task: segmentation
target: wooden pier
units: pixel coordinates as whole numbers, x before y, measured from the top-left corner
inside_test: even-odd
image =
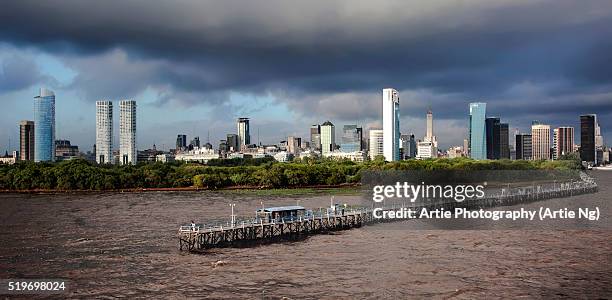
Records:
[[[267,243],[284,240],[295,240],[311,235],[356,228],[373,223],[395,221],[394,219],[379,219],[374,217],[374,208],[344,208],[336,206],[320,212],[307,211],[303,214],[304,208],[298,207],[288,207],[283,211],[275,211],[266,217],[259,217],[254,219],[238,221],[234,219],[224,225],[199,225],[193,224],[180,227],[178,231],[179,249],[190,251],[202,251],[212,248],[250,246],[256,244]],[[412,203],[378,208],[384,210],[395,210],[403,208],[418,210],[425,208],[429,210],[436,209],[452,210],[456,208],[477,209],[501,206],[508,206],[556,198],[568,197],[576,195],[597,192],[598,188],[596,183],[590,178],[583,178],[583,181],[556,184],[551,187],[532,186],[509,189],[503,189],[498,193],[484,198],[461,202],[457,202],[453,200],[429,201],[425,204],[418,204]],[[264,212],[262,208],[258,211]]]

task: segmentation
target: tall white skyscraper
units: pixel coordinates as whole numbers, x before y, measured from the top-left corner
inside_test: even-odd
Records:
[[[96,108],[96,162],[100,164],[111,163],[113,162],[112,155],[113,117],[113,106],[111,101],[96,101]]]
[[[376,158],[376,156],[383,155],[383,149],[384,143],[383,130],[377,129],[371,129],[369,132],[369,156],[372,160]]]
[[[328,153],[333,152],[335,149],[336,144],[335,143],[335,127],[330,121],[326,121],[326,122],[322,124],[320,128],[321,130],[321,153],[324,155]]]
[[[427,118],[426,116],[427,122],[426,139],[430,140],[430,142],[433,138],[433,114],[431,110],[430,109],[427,113]]]
[[[124,165],[137,163],[136,133],[136,102],[132,100],[121,100],[120,105],[120,163]]]
[[[387,88],[383,90],[382,102],[383,106],[383,135],[384,139],[383,143],[383,153],[386,161],[396,161],[400,159],[399,146],[400,135],[399,126],[399,94],[395,89]]]

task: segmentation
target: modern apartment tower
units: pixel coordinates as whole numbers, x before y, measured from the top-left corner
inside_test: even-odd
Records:
[[[370,129],[369,134],[369,156],[371,160],[375,159],[378,156],[383,155],[384,141],[383,130],[377,129]]]
[[[226,137],[226,142],[228,150],[229,151],[236,152],[240,150],[239,145],[239,139],[237,134],[227,134]]]
[[[487,158],[486,130],[485,126],[486,110],[486,103],[470,103],[469,106],[470,111],[469,130],[469,148],[470,157],[477,160],[482,160]]]
[[[35,133],[34,135],[35,127],[34,121],[24,120],[20,122],[20,157],[19,159],[23,161],[34,161],[35,157]]]
[[[329,121],[325,121],[321,126],[321,152],[324,156],[326,154],[334,151],[336,145],[335,140],[335,126]]]
[[[553,134],[553,159],[558,159],[563,156],[573,152],[574,142],[574,127],[559,127],[554,129]]]
[[[586,115],[581,115],[580,118],[581,127],[580,148],[580,154],[581,160],[588,163],[597,164],[596,145],[596,127],[598,127],[596,114],[588,114]]]
[[[96,148],[95,152],[96,158],[96,162],[100,164],[108,164],[113,163],[112,146],[113,148],[113,105],[111,101],[101,100],[103,101],[96,101]]]
[[[237,119],[237,132],[239,145],[238,143],[238,151],[241,151],[243,146],[245,147],[251,144],[250,137],[250,123],[249,118],[246,118],[242,117]]]
[[[122,100],[120,103],[120,151],[119,150],[120,158],[120,163],[123,165],[135,165],[137,162],[137,146],[136,142],[137,134],[137,122],[136,107],[137,109],[136,101],[130,100]]]
[[[532,156],[534,160],[546,160],[550,159],[550,125],[548,125],[537,123],[532,124],[532,133],[531,131],[532,139]]]
[[[515,155],[517,160],[531,160],[532,158],[532,138],[531,134],[516,134],[515,139],[516,149],[516,153]]]
[[[499,126],[499,147],[500,145],[499,154],[499,159],[510,159],[510,155],[509,134],[509,124],[507,123],[500,123]]]
[[[400,159],[399,147],[400,139],[399,110],[399,94],[396,89],[388,88],[383,89],[382,101],[383,119],[383,153],[386,161],[396,161]]]
[[[35,133],[35,149],[34,157],[36,162],[47,161],[55,161],[55,96],[53,92],[44,88],[41,88],[38,96],[34,97]]]
[[[500,118],[496,117],[487,117],[485,120],[487,159],[491,160],[500,158]]]

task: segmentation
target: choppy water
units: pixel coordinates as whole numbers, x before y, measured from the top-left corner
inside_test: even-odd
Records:
[[[601,189],[600,193],[531,204],[562,207],[584,205],[598,205],[602,211],[602,218],[597,225],[585,225],[572,230],[555,228],[549,224],[534,225],[533,230],[399,230],[392,224],[382,224],[326,235],[313,236],[303,241],[237,249],[218,249],[203,255],[180,253],[175,236],[178,225],[193,219],[197,221],[227,219],[230,213],[229,203],[236,203],[237,214],[248,215],[261,205],[296,204],[314,208],[329,205],[329,197],[274,197],[267,199],[233,194],[205,192],[55,195],[0,195],[0,278],[68,278],[73,282],[68,296],[76,298],[136,297],[147,298],[253,298],[257,299],[300,298],[470,298],[560,297],[585,298],[612,297],[612,193],[612,172],[595,171]],[[336,202],[359,203],[359,199],[338,196]],[[216,267],[214,263],[221,260],[227,263]]]

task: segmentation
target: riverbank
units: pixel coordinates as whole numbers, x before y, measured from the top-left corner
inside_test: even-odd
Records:
[[[287,188],[268,188],[252,186],[236,186],[217,188],[201,188],[193,186],[189,187],[155,188],[138,188],[124,189],[102,190],[86,190],[76,189],[72,190],[50,189],[11,190],[0,190],[0,194],[78,194],[133,193],[164,192],[195,192],[202,191],[238,194],[260,196],[268,196],[317,195],[358,195],[360,184],[355,183],[353,184],[325,185],[318,185]]]

